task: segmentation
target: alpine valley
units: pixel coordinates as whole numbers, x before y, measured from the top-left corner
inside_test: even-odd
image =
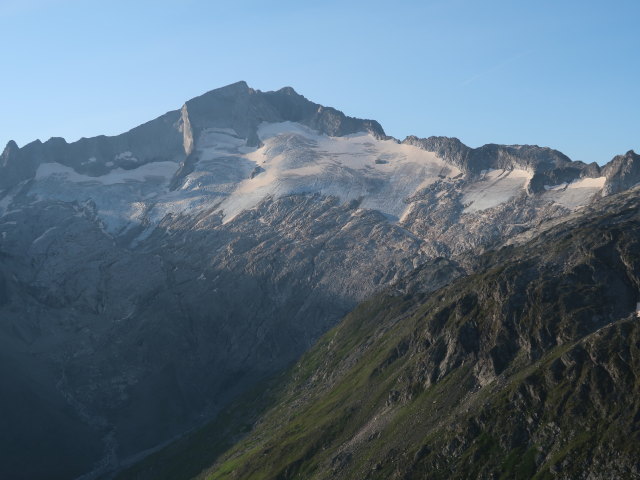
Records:
[[[0,374],[0,478],[297,479],[539,478],[590,479],[640,478],[640,325],[636,312],[640,286],[640,157],[631,150],[602,165],[577,162],[548,147],[489,144],[473,150],[452,137],[390,138],[376,121],[356,119],[309,101],[289,87],[264,93],[240,81],[188,101],[180,108],[115,137],[84,138],[71,144],[59,137],[21,147],[10,141],[0,158]]]

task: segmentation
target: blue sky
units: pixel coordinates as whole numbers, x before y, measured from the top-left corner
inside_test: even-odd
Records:
[[[455,136],[474,148],[485,143],[527,143],[555,147],[576,160],[603,162],[630,149],[640,150],[640,35],[638,29],[640,1],[511,0],[383,1],[224,1],[182,0],[178,1],[0,0],[0,144],[14,138],[21,146],[35,139],[61,135],[71,142],[83,136],[120,133],[176,107],[200,93],[243,79],[256,89],[271,90],[288,85],[315,102],[339,108],[349,115],[377,119],[389,134],[401,138],[411,134]]]

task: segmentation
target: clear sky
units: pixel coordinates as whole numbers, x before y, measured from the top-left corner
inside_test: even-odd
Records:
[[[441,135],[454,136],[473,147],[488,143],[527,143],[555,147],[576,160],[603,162],[630,149],[640,150],[640,0],[541,0],[339,1],[163,0],[0,0],[0,144],[14,138],[21,146],[33,140],[63,135],[68,141],[100,134],[117,134],[182,105],[189,98],[239,80],[246,80],[254,89],[271,90],[288,85],[315,102],[340,109],[349,115],[377,119],[389,134],[397,137]]]

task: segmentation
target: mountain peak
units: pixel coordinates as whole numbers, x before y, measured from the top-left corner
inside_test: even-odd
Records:
[[[285,86],[277,91],[279,93],[295,96],[301,96],[301,95],[297,93],[293,87],[289,86]]]
[[[10,140],[7,144],[4,149],[0,155],[0,167],[4,167],[11,164],[11,163],[15,163],[14,159],[19,153],[19,148],[17,144],[14,140]]]
[[[190,123],[196,136],[205,128],[232,128],[242,137],[247,139],[249,145],[256,145],[260,142],[256,135],[257,128],[262,122],[275,123],[290,121],[304,124],[322,133],[332,136],[342,136],[363,131],[370,132],[379,137],[384,137],[384,131],[377,122],[349,117],[342,112],[332,107],[324,107],[309,100],[289,86],[273,91],[264,92],[252,89],[243,80],[236,83],[211,91],[187,101],[186,106]]]
[[[242,80],[230,84],[213,90],[213,91],[236,90],[249,90],[251,89],[247,83],[246,81]]]
[[[186,101],[187,104],[213,97],[230,97],[247,95],[253,91],[245,81],[240,81],[208,91],[203,94]]]
[[[13,140],[9,140],[3,152],[3,155],[7,152],[14,150],[19,149],[19,147],[15,141]]]

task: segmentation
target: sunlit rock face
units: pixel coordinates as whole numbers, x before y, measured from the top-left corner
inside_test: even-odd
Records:
[[[116,468],[123,460],[151,449],[202,423],[241,392],[290,363],[361,300],[394,283],[427,261],[443,256],[455,263],[456,255],[471,250],[479,251],[536,228],[541,222],[580,209],[606,195],[638,183],[638,158],[633,152],[603,168],[572,161],[554,150],[532,146],[487,146],[472,150],[455,139],[410,137],[401,142],[387,136],[376,121],[351,118],[334,109],[312,103],[288,87],[276,92],[259,92],[240,82],[188,101],[184,106],[119,136],[82,139],[74,144],[56,138],[19,147],[11,141],[0,158],[0,342],[6,392],[1,405],[15,413],[0,432],[0,444],[13,460],[0,463],[0,476],[64,478]]]

